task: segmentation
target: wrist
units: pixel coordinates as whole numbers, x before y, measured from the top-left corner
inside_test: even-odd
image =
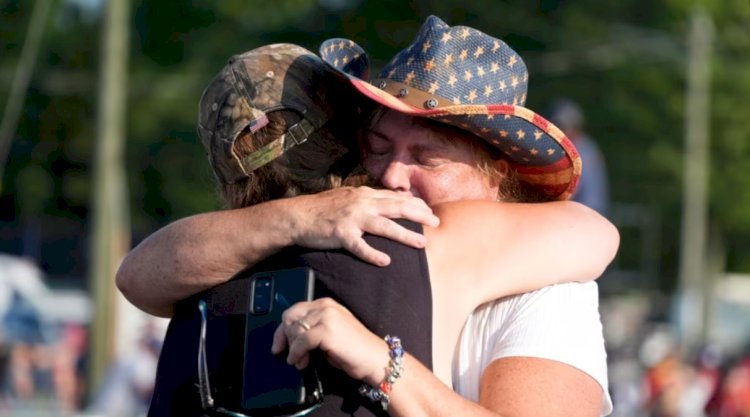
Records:
[[[384,370],[385,376],[381,379],[379,383],[372,384],[373,381],[365,381],[369,384],[363,384],[359,389],[360,394],[374,402],[380,402],[383,409],[387,411],[390,403],[390,396],[394,385],[399,378],[403,375],[404,369],[403,365],[405,353],[401,344],[400,338],[388,335],[384,339],[388,347],[388,363]]]
[[[302,220],[299,214],[304,211],[300,209],[300,203],[304,197],[293,197],[276,200],[273,208],[273,216],[278,219],[277,225],[278,229],[274,232],[279,240],[278,244],[283,248],[297,245],[301,245],[301,240]]]
[[[384,342],[383,338],[378,338],[379,342],[377,351],[371,358],[372,370],[366,374],[366,376],[362,379],[363,383],[367,384],[374,387],[378,386],[386,377],[388,374],[388,365],[390,357],[388,345]]]

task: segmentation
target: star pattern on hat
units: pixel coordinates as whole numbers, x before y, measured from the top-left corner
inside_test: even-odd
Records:
[[[435,16],[430,16],[417,34],[411,45],[396,54],[373,81],[373,85],[385,91],[373,92],[371,98],[388,105],[383,96],[385,92],[414,108],[416,112],[425,111],[424,117],[433,117],[440,122],[459,127],[482,138],[507,155],[513,164],[531,169],[521,175],[523,179],[546,185],[550,195],[569,195],[580,173],[580,160],[572,144],[559,129],[531,111],[523,107],[527,97],[528,73],[522,58],[502,40],[465,26],[450,26]],[[347,50],[333,49],[326,42],[320,51],[324,61],[335,64]],[[360,52],[362,48],[354,48],[347,52],[353,55]],[[403,105],[389,106],[400,111]]]
[[[434,67],[435,66],[435,62],[434,58],[433,58],[425,62],[425,66],[424,68],[426,72],[430,72]]]
[[[392,59],[383,72],[389,74],[387,78],[402,82],[428,92],[440,91],[442,96],[449,97],[454,104],[470,104],[477,103],[477,94],[485,98],[481,101],[490,103],[513,104],[521,104],[525,99],[528,77],[523,62],[504,41],[484,36],[472,36],[480,33],[472,29],[458,26],[451,28],[447,26],[432,29],[442,33],[436,36],[425,31],[423,36],[430,36],[416,42],[411,46],[420,45],[416,48],[412,47],[406,49]],[[422,68],[413,69],[414,62],[422,62]],[[442,71],[435,70],[438,63],[442,63]],[[423,77],[423,73],[435,75],[431,77]],[[485,77],[490,73],[494,77]],[[475,90],[473,95],[470,90]]]

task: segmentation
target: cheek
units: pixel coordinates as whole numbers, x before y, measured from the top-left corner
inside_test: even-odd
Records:
[[[449,170],[439,172],[431,171],[423,171],[414,176],[412,187],[419,196],[424,199],[428,205],[432,205],[444,202],[457,200],[462,198],[460,190],[464,185],[461,185],[462,179],[462,175],[455,171]]]
[[[368,174],[373,178],[380,179],[385,170],[386,164],[385,162],[376,160],[376,158],[369,157],[365,157],[362,161],[362,166]]]
[[[486,176],[477,170],[467,166],[461,165],[439,172],[423,172],[414,178],[413,187],[417,189],[420,196],[426,201],[428,205],[432,205],[444,202],[471,199],[484,199],[495,200],[497,193],[490,184]]]

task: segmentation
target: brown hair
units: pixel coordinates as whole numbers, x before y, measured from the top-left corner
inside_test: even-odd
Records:
[[[489,147],[484,140],[469,133],[475,139],[467,141],[471,146],[476,159],[476,165],[479,170],[489,177],[499,181],[499,187],[497,201],[528,203],[550,201],[549,196],[543,193],[541,190],[521,181],[516,170],[510,169],[506,172],[500,172],[496,166],[496,161],[500,158],[506,159],[504,155],[496,150]]]
[[[240,208],[271,200],[324,191],[342,185],[346,177],[358,166],[359,158],[356,149],[356,139],[355,120],[350,127],[343,120],[336,123],[329,123],[319,129],[304,143],[290,149],[273,161],[249,173],[248,177],[231,184],[219,184],[218,191],[227,208]],[[241,158],[257,150],[286,133],[287,129],[301,119],[301,115],[289,110],[280,110],[267,113],[268,125],[254,133],[247,130],[240,133],[234,145],[234,151]]]

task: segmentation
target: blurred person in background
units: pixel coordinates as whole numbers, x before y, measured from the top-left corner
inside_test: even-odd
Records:
[[[571,198],[588,206],[605,216],[608,216],[609,204],[609,186],[605,160],[596,141],[590,137],[586,130],[584,112],[576,102],[566,98],[559,98],[552,102],[548,111],[548,119],[562,129],[574,144],[581,157],[583,168],[577,189]]]
[[[1,376],[7,386],[7,391],[23,398],[27,398],[33,395],[34,387],[31,345],[40,342],[42,338],[41,324],[38,310],[28,300],[41,290],[41,271],[33,262],[27,259],[0,253],[0,353],[5,362],[4,372]]]
[[[711,416],[710,412],[718,395],[724,374],[724,356],[721,348],[718,344],[712,343],[708,343],[699,350],[695,363],[695,374],[693,383],[691,389],[695,394],[693,396],[696,400],[693,402],[695,410],[692,415],[707,416]]]
[[[8,340],[9,350],[10,386],[14,395],[22,400],[29,401],[39,394],[47,392],[50,387],[51,363],[47,344],[50,340],[50,335],[37,308],[27,296],[18,289],[11,291],[10,303],[6,312],[2,319],[2,324]]]
[[[8,366],[10,359],[11,346],[4,334],[2,326],[0,326],[0,414],[9,406],[7,395],[9,391],[8,380]]]
[[[750,416],[750,354],[746,354],[729,367],[722,381],[714,399],[709,406],[707,410],[710,417],[746,417]]]
[[[76,410],[79,404],[75,393],[80,385],[76,382],[82,375],[77,372],[75,362],[80,356],[68,349],[69,338],[65,329],[67,324],[60,322],[45,309],[45,303],[49,303],[52,293],[44,283],[42,271],[32,260],[6,255],[0,255],[0,316],[2,320],[1,330],[4,338],[5,350],[8,356],[6,389],[18,400],[18,407],[33,406],[34,401],[53,399],[56,407],[67,412]]]
[[[154,322],[149,321],[142,327],[136,346],[131,350],[113,362],[107,372],[101,386],[94,388],[93,399],[85,411],[96,416],[138,417],[146,414],[153,393],[157,363],[161,347],[161,332],[157,332]]]
[[[707,406],[716,388],[718,376],[718,363],[720,359],[716,350],[710,346],[701,350],[697,356],[695,362],[685,359],[685,355],[676,338],[670,331],[664,328],[656,328],[647,336],[642,345],[640,355],[642,362],[647,368],[643,381],[643,409],[649,417],[705,417]]]
[[[57,399],[61,409],[68,412],[80,410],[84,397],[86,384],[85,377],[85,370],[82,365],[87,348],[88,336],[84,326],[76,323],[66,323],[62,325],[60,338],[53,346],[51,350],[53,357],[53,382]]]

